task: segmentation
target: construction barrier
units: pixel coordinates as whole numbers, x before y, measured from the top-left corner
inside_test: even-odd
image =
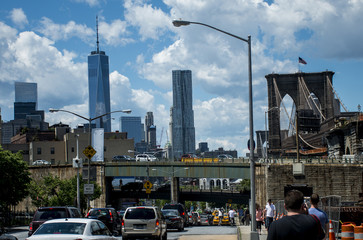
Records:
[[[341,240],[354,240],[354,225],[352,224],[343,224],[341,227]]]
[[[335,231],[334,233],[333,227],[332,220],[329,220],[329,240],[336,240],[335,235]]]
[[[360,226],[355,226],[354,229],[354,239],[357,240],[363,240],[363,224]]]

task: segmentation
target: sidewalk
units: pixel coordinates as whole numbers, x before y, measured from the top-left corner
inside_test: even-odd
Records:
[[[250,240],[250,238],[251,226],[240,225],[240,226],[236,227],[238,228],[238,232],[237,237],[239,237],[238,240]],[[260,236],[259,234],[259,239],[262,240],[266,240],[267,238],[267,230],[262,225],[262,231]]]

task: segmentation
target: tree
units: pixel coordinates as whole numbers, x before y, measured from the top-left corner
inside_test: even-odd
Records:
[[[62,180],[56,176],[49,175],[44,177],[40,180],[32,180],[30,186],[30,195],[32,199],[32,203],[37,207],[44,206],[57,206],[76,205],[77,191],[77,176],[70,179]],[[87,198],[83,195],[84,184],[81,180],[80,184],[81,209],[86,209],[87,205]],[[101,189],[99,185],[93,182],[94,186],[94,193],[91,197],[91,200],[98,199],[101,195]],[[83,178],[80,176],[81,179]]]
[[[237,186],[237,190],[244,192],[246,192],[250,191],[250,179],[243,179]]]
[[[25,198],[28,194],[28,186],[31,180],[30,175],[27,164],[23,160],[22,153],[20,152],[14,154],[7,150],[3,150],[0,145],[0,201],[0,206],[6,210],[8,210],[11,205],[16,205]]]

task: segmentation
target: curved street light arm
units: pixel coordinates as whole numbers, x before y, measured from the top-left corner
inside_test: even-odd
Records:
[[[94,118],[91,118],[87,120],[91,121],[104,117],[104,116],[112,114],[112,113],[121,112],[129,114],[131,113],[131,110],[116,110],[118,111],[114,111],[103,114]]]
[[[78,114],[67,110],[57,109],[49,109],[49,112],[53,113],[56,112],[66,112],[72,114],[85,120],[90,121],[91,119],[84,117]]]
[[[174,20],[173,23],[174,26],[177,27],[184,26],[192,24],[196,24],[205,26],[215,30],[223,33],[238,39],[243,41],[245,42],[249,42],[249,40],[235,35],[230,33],[217,28],[200,22],[195,22],[179,20]]]

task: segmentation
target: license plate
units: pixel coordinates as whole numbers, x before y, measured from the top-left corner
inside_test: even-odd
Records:
[[[145,229],[146,227],[146,225],[144,224],[134,224],[134,229]]]

